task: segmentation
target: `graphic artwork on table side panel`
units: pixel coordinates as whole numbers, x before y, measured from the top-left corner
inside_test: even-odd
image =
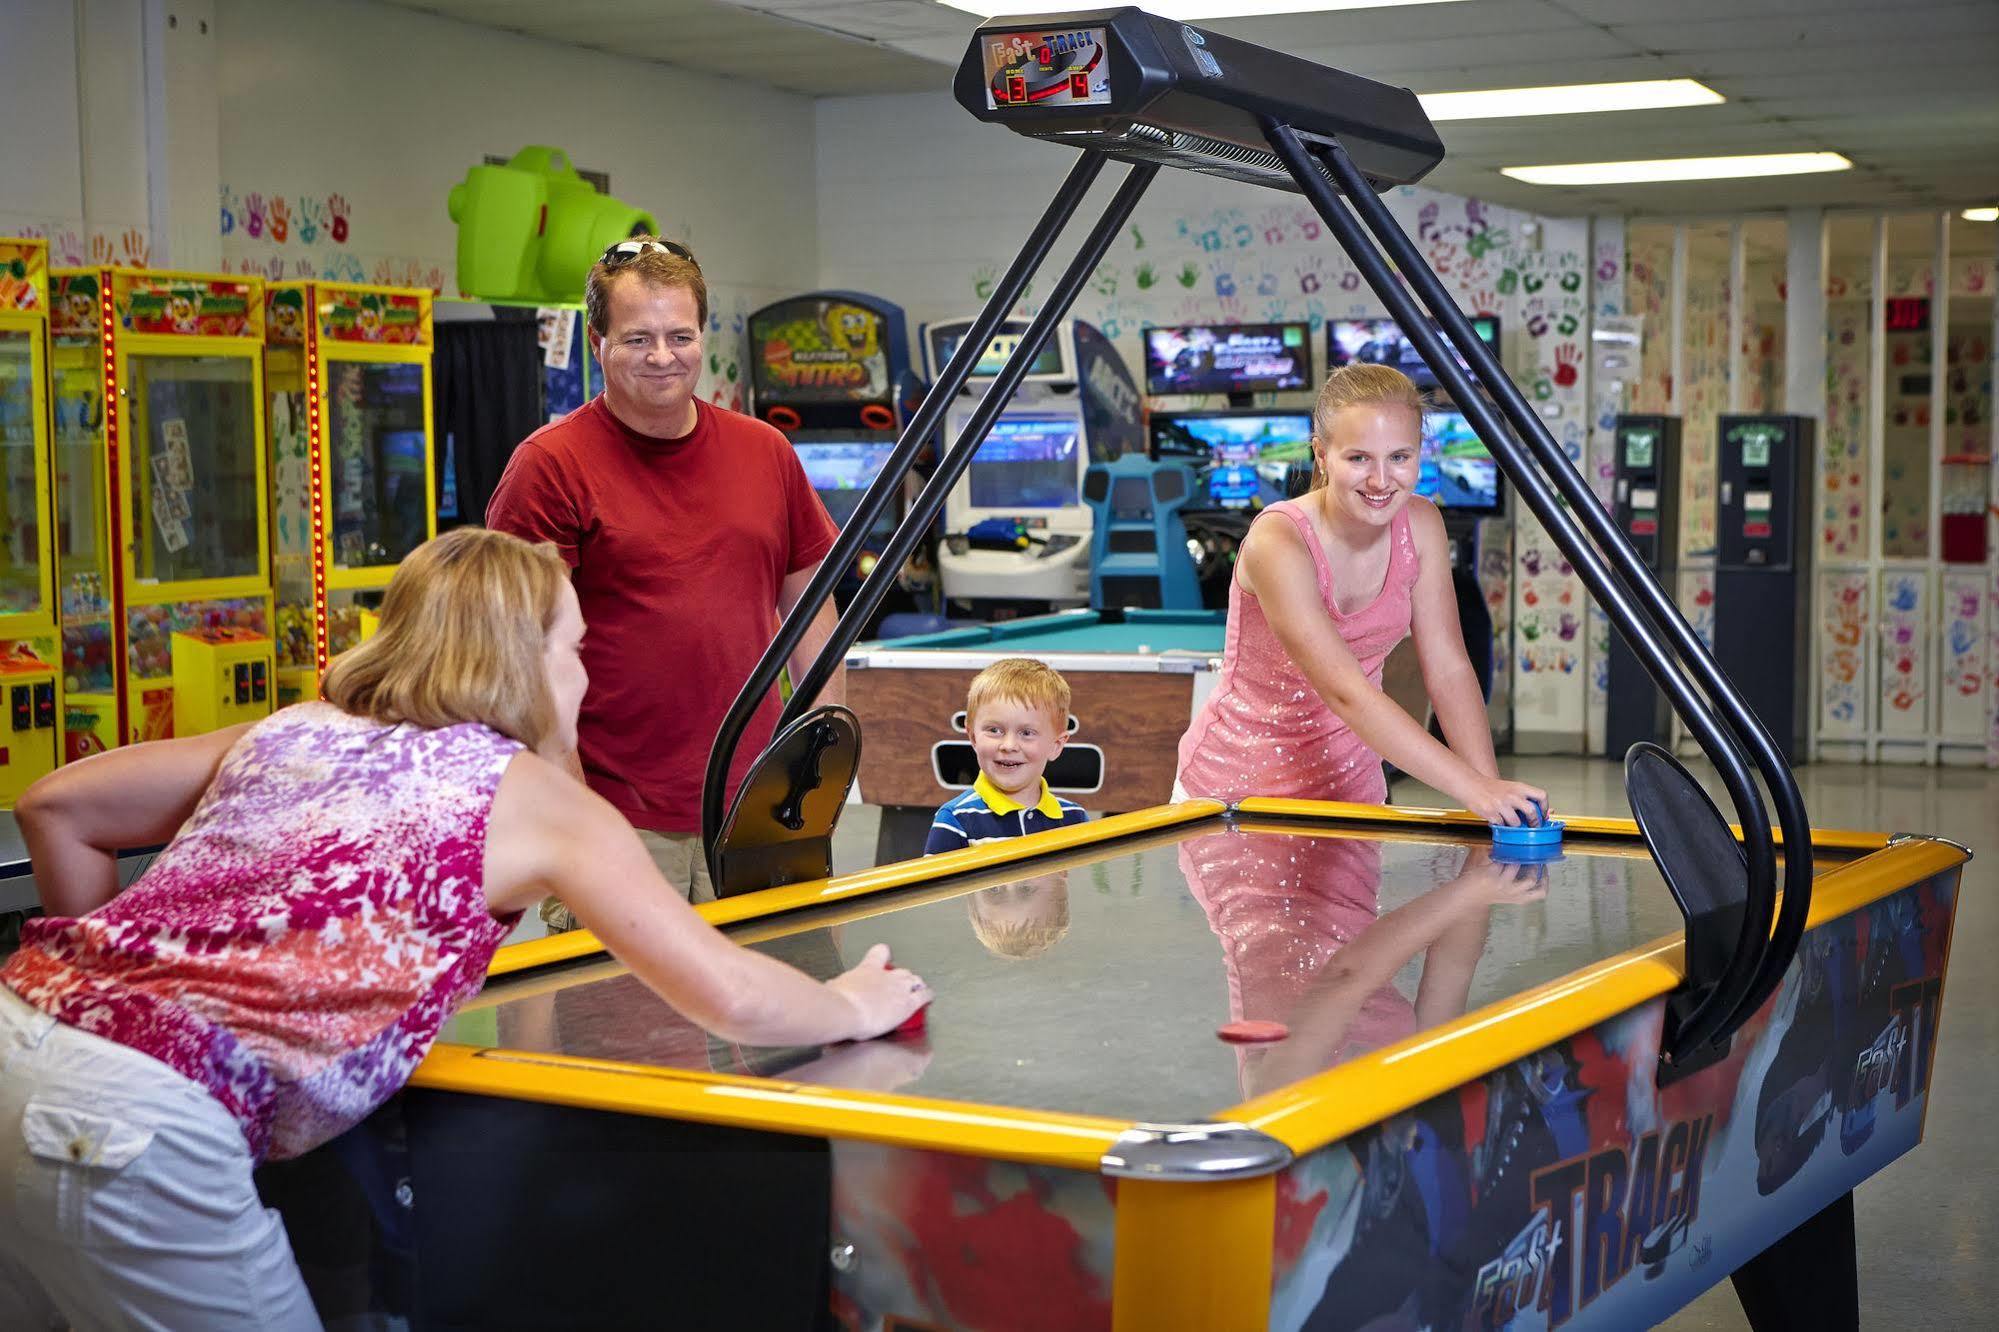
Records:
[[[1955,869],[1811,931],[1774,997],[1738,1034],[1729,1057],[1660,1091],[1654,1083],[1664,1006],[1655,1000],[1295,1162],[1278,1180],[1273,1332],[1439,1328],[1510,1330],[1651,1326],[1920,1141],[1943,988],[1943,953],[1958,895]]]

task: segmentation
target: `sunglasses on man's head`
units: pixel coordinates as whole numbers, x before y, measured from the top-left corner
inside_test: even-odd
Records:
[[[606,266],[614,268],[630,262],[645,254],[657,252],[670,254],[692,262],[697,262],[690,249],[674,241],[632,239],[613,244],[605,250],[599,261]]]

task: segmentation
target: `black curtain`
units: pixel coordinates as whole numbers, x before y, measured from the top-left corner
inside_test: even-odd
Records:
[[[530,321],[447,321],[436,324],[435,386],[436,450],[440,479],[445,466],[447,439],[456,478],[458,516],[439,520],[439,531],[460,525],[483,523],[486,506],[515,447],[546,422],[542,368],[536,322]]]

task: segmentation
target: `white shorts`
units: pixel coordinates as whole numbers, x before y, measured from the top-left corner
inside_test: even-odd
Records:
[[[249,1150],[237,1122],[212,1096],[156,1059],[52,1020],[0,985],[0,1182],[0,1305],[0,1329],[153,1329],[320,1329],[278,1213],[263,1207],[254,1188]]]

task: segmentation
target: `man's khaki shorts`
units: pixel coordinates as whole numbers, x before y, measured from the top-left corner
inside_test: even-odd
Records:
[[[670,834],[637,828],[638,835],[664,878],[689,901],[696,903],[715,900],[715,896],[699,834]],[[580,927],[575,917],[559,898],[549,897],[540,905],[539,914],[551,934],[565,932]]]

